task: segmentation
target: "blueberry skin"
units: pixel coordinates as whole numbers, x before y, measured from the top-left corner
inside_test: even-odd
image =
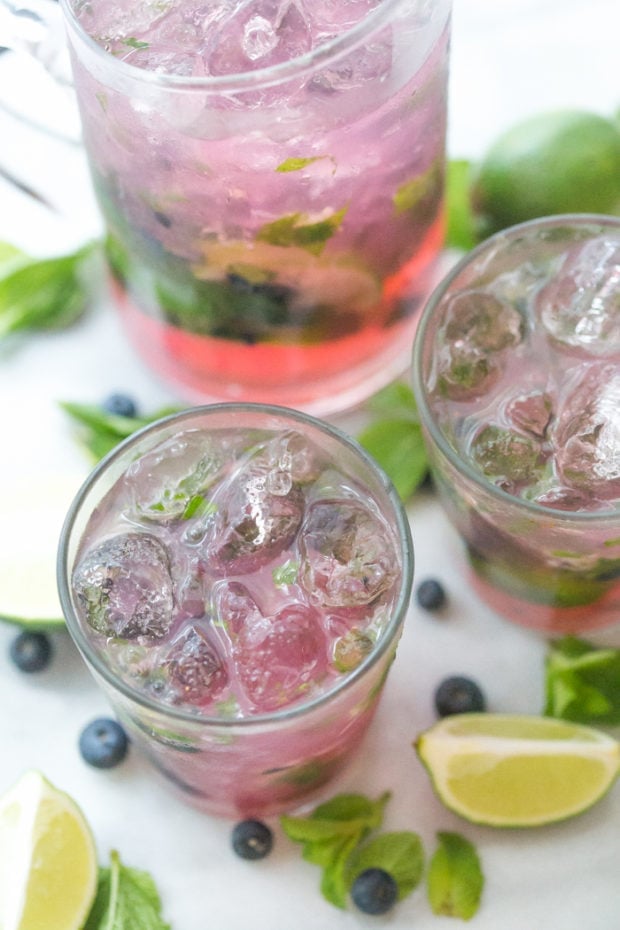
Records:
[[[416,599],[419,606],[426,610],[432,611],[440,609],[446,603],[446,595],[445,590],[441,583],[435,579],[430,578],[423,581],[417,586],[416,593]]]
[[[271,829],[265,824],[260,821],[252,819],[247,819],[236,824],[232,832],[232,846],[235,853],[242,858],[248,860],[258,860],[266,857],[271,851],[273,844],[273,835]]]
[[[442,681],[435,693],[435,707],[439,716],[443,717],[461,713],[482,712],[486,710],[486,702],[484,694],[476,682],[464,676],[452,676]]]
[[[114,415],[130,418],[135,418],[137,415],[137,406],[134,400],[128,395],[120,393],[113,393],[106,398],[101,405],[104,412]]]
[[[10,657],[15,666],[21,671],[27,673],[33,673],[43,670],[48,666],[52,656],[52,647],[48,636],[42,632],[22,631],[12,642],[9,649]]]
[[[398,896],[398,886],[392,875],[380,868],[373,867],[365,870],[356,877],[351,888],[351,898],[358,909],[364,913],[372,915],[379,915],[387,913],[396,903]]]
[[[90,722],[82,731],[79,738],[79,751],[84,761],[95,768],[108,769],[116,766],[125,758],[128,748],[128,739],[124,730],[115,720],[107,718],[99,718]]]

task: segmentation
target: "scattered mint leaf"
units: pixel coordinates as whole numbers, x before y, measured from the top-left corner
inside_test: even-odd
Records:
[[[398,886],[398,898],[402,899],[411,893],[420,883],[424,868],[424,850],[420,837],[412,831],[382,833],[354,852],[349,863],[348,874],[349,888],[360,873],[369,868],[380,868],[392,875]]]
[[[464,251],[468,251],[476,245],[479,239],[474,213],[471,202],[471,188],[472,166],[468,160],[452,160],[448,163],[446,183],[447,224],[446,231],[446,246]]]
[[[432,909],[435,914],[468,920],[475,915],[479,907],[484,881],[479,857],[472,843],[459,834],[450,832],[437,832],[439,845],[432,857],[427,877],[427,886],[428,898]]]
[[[545,706],[543,711],[545,715],[585,724],[604,725],[620,725],[620,649],[600,647],[574,637],[565,637],[551,643],[545,663]]]
[[[60,403],[61,408],[71,417],[78,427],[78,437],[95,461],[99,460],[114,448],[121,441],[139,429],[166,415],[178,412],[181,408],[163,408],[148,417],[125,417],[106,413],[99,407],[95,405],[88,405],[65,401]]]
[[[134,869],[123,865],[117,852],[113,851],[110,857],[110,867],[100,870],[96,897],[87,921],[83,930],[170,930],[170,925],[163,920],[161,914],[161,903],[158,891],[152,878],[147,872]]]
[[[81,316],[89,302],[90,290],[85,280],[84,263],[94,252],[97,246],[94,242],[71,254],[58,257],[41,259],[24,259],[4,248],[3,268],[0,268],[0,337],[23,331],[60,329],[69,326]]]
[[[387,791],[375,801],[359,794],[341,794],[320,805],[307,817],[281,816],[281,825],[286,835],[294,841],[302,844],[302,854],[304,859],[322,868],[321,891],[326,900],[340,908],[345,908],[349,886],[347,864],[354,850],[370,831],[379,827],[382,821],[384,808],[391,794]]]
[[[272,572],[273,581],[276,587],[282,587],[294,584],[297,578],[299,569],[299,562],[289,559],[281,565],[274,568]]]
[[[358,435],[358,441],[373,457],[392,481],[402,501],[407,501],[424,479],[428,470],[428,460],[413,393],[407,385],[397,382],[377,394],[369,401],[368,410],[375,417]]]
[[[328,155],[321,156],[301,157],[292,157],[287,159],[276,167],[276,172],[286,173],[300,170],[318,161],[329,159],[335,164],[333,157]]]
[[[256,236],[257,240],[284,247],[295,246],[305,249],[315,255],[320,254],[329,238],[338,230],[347,211],[346,206],[325,219],[309,223],[305,214],[296,213],[287,215],[261,227]]]

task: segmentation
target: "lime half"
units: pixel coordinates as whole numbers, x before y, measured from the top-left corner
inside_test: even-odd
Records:
[[[78,930],[84,923],[94,900],[97,878],[97,862],[95,846],[90,829],[78,807],[70,797],[53,786],[37,771],[28,771],[0,800],[0,927],[4,930]]]
[[[521,827],[542,825],[569,818],[589,808],[606,793],[620,771],[620,744],[609,736],[591,728],[545,717],[489,714],[454,714],[443,719],[419,736],[414,745],[421,760],[427,769],[438,797],[450,809],[471,822],[500,827]]]

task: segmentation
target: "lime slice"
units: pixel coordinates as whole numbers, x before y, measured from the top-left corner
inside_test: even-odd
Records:
[[[469,821],[500,827],[520,827],[541,825],[569,818],[589,808],[605,794],[619,773],[620,761],[620,744],[611,737],[591,728],[545,717],[471,713],[446,717],[418,737],[414,747],[430,775],[436,794],[446,806]]]
[[[94,900],[97,878],[97,856],[91,832],[82,814],[73,800],[48,782],[38,771],[28,771],[0,800],[0,927],[4,930],[78,930],[84,923]]]
[[[2,512],[2,533],[0,537],[0,618],[32,628],[62,626],[64,622],[57,592],[56,573],[56,555],[61,528],[68,508],[82,481],[84,476],[59,474],[42,476],[35,482],[17,479],[4,487],[0,504]]]

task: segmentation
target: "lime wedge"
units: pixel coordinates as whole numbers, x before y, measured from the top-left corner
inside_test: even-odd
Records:
[[[448,716],[420,735],[414,744],[419,757],[427,769],[438,797],[450,809],[469,821],[499,827],[521,827],[542,825],[569,818],[588,809],[608,791],[620,771],[620,744],[609,736],[591,728],[545,717],[474,713]]]
[[[2,513],[2,533],[0,537],[0,618],[32,628],[62,626],[64,622],[57,592],[56,575],[56,555],[60,533],[67,510],[84,477],[64,474],[42,475],[36,482],[17,479],[4,487],[0,502]]]
[[[97,879],[97,862],[95,846],[89,827],[75,802],[48,782],[38,771],[28,771],[0,800],[0,927],[4,930],[79,930],[85,921],[94,899]]]

